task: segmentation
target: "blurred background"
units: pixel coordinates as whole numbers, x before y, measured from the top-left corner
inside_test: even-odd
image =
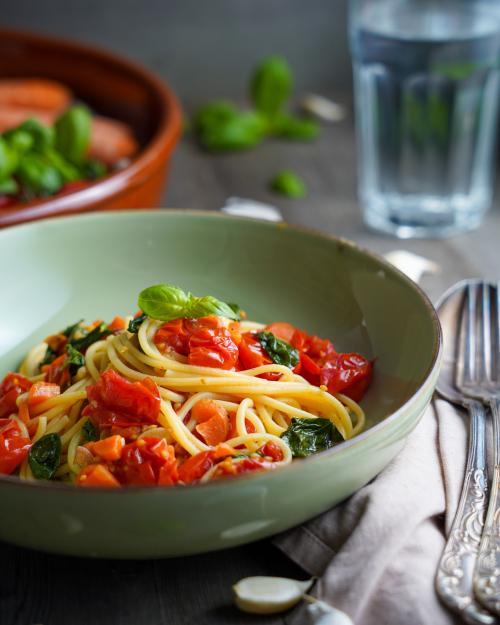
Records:
[[[115,50],[144,63],[154,69],[174,87],[187,110],[210,98],[222,96],[240,98],[246,95],[249,74],[256,61],[265,55],[278,53],[285,56],[293,69],[298,91],[324,91],[336,86],[350,86],[351,72],[347,40],[347,0],[208,0],[90,0],[44,0],[17,0],[2,3],[0,26],[34,30],[89,42]]]

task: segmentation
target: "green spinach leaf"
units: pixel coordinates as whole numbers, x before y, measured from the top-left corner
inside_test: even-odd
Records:
[[[80,327],[80,325],[83,321],[83,319],[80,320],[72,325],[67,327],[66,329],[62,331],[62,334],[66,337],[71,341],[77,331],[81,331],[83,334],[87,334],[89,332],[85,329]]]
[[[62,447],[61,436],[57,433],[51,433],[43,436],[31,447],[28,453],[28,462],[35,478],[41,480],[50,480],[54,474],[60,467],[60,462]]]
[[[287,443],[291,450],[294,457],[306,457],[329,448],[334,445],[343,441],[343,437],[330,419],[322,418],[297,418],[293,417],[291,421],[290,425],[286,431],[281,434],[281,438]]]
[[[283,195],[296,199],[304,197],[307,193],[307,187],[301,178],[291,170],[282,170],[272,179],[271,184],[272,190]]]
[[[91,345],[97,341],[101,340],[114,332],[108,328],[108,326],[104,323],[102,323],[97,326],[91,331],[89,333],[78,339],[72,338],[69,342],[74,348],[76,350],[80,352],[87,348]]]
[[[139,295],[138,306],[145,314],[153,319],[168,321],[180,318],[199,318],[211,315],[223,316],[236,321],[236,316],[229,306],[213,297],[209,296],[198,298],[189,293],[187,294],[178,287],[171,285],[157,285],[143,290]]]
[[[41,367],[48,364],[50,365],[54,359],[54,357],[56,353],[48,344],[47,347],[44,357],[40,363],[39,368],[41,371]]]
[[[75,375],[79,368],[85,364],[85,360],[84,356],[69,343],[66,345],[66,349],[68,356],[61,368],[61,371],[68,366],[70,367],[70,375],[71,377]]]
[[[259,332],[254,335],[261,345],[264,350],[275,364],[286,366],[293,369],[299,362],[299,352],[285,341],[274,336],[273,332],[263,331],[264,332]]]
[[[143,313],[139,316],[131,320],[130,321],[128,327],[128,331],[132,333],[138,333],[139,329],[143,322],[147,317],[147,315]]]
[[[81,434],[83,438],[85,443],[96,442],[98,439],[95,428],[90,419],[88,419],[83,425],[81,429]]]

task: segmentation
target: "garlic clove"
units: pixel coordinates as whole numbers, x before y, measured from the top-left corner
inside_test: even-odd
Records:
[[[411,279],[418,284],[424,273],[428,273],[438,275],[442,268],[436,263],[426,258],[405,250],[395,250],[389,252],[384,255],[385,260],[386,260],[408,276]]]
[[[306,608],[305,613],[307,616],[307,625],[354,625],[354,624],[350,617],[345,613],[322,601],[316,599],[305,594],[304,599],[312,603]]]
[[[314,578],[303,582],[286,578],[274,577],[255,576],[242,579],[232,587],[235,597],[235,602],[238,608],[246,612],[258,614],[269,614],[284,611],[292,607],[302,599],[305,593],[313,584]]]
[[[307,94],[301,99],[300,106],[304,112],[326,122],[338,122],[344,120],[348,114],[347,107],[341,104],[339,104],[316,94]]]

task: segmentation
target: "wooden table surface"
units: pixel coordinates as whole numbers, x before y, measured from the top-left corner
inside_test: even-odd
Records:
[[[7,625],[188,625],[221,625],[234,623],[272,625],[284,623],[284,616],[262,617],[246,615],[238,611],[232,603],[231,585],[243,577],[253,575],[277,575],[306,579],[306,573],[275,548],[271,539],[215,553],[166,560],[146,561],[89,560],[45,554],[0,543],[0,625]],[[424,276],[421,285],[433,301],[457,280],[470,277],[500,278],[500,211],[497,198],[483,226],[475,232],[446,241],[402,241],[370,232],[364,227],[355,194],[355,147],[352,118],[325,128],[321,139],[313,143],[293,143],[271,140],[251,151],[227,155],[211,155],[201,150],[191,137],[183,139],[174,157],[165,207],[218,210],[229,196],[245,197],[276,204],[287,221],[350,239],[379,255],[397,249],[406,249],[435,261],[443,268],[440,276]],[[309,188],[309,195],[303,200],[286,199],[268,192],[268,180],[281,168],[290,168],[302,175]],[[335,93],[336,100],[350,102],[349,93]]]

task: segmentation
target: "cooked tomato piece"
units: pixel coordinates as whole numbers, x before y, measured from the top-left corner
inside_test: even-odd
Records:
[[[141,432],[141,426],[132,426],[124,428],[116,426],[111,426],[111,435],[118,435],[124,438],[127,443],[131,442],[136,439]]]
[[[198,453],[190,457],[182,464],[178,470],[178,478],[185,483],[191,483],[199,479],[210,469],[217,463],[215,450],[206,450]]]
[[[272,360],[265,351],[257,339],[250,333],[246,333],[242,337],[239,347],[239,353],[240,359],[246,369],[251,369],[266,365],[274,364]],[[278,372],[268,372],[259,375],[258,377],[272,381],[276,381],[280,379],[282,374]]]
[[[119,460],[121,457],[122,451],[125,444],[125,439],[119,435],[114,435],[93,443],[93,453],[106,461],[112,461]]]
[[[233,341],[238,347],[241,341],[241,323],[239,322],[231,322],[228,327],[228,329],[231,335]]]
[[[33,383],[25,377],[19,374],[9,373],[0,384],[0,420],[18,412],[18,409],[16,401],[19,396],[30,389]]]
[[[262,458],[244,458],[240,460],[236,459],[227,459],[220,462],[214,474],[214,477],[222,477],[224,476],[245,473],[256,470],[271,470],[276,468],[276,464]]]
[[[285,341],[291,345],[293,337],[296,332],[296,328],[289,324],[280,322],[270,323],[267,327],[266,325],[265,331],[269,331],[276,337],[281,339]]]
[[[273,441],[269,441],[262,446],[258,451],[259,451],[265,456],[271,457],[274,462],[283,461],[283,453],[281,449],[278,444]]]
[[[121,487],[120,483],[118,480],[109,469],[107,463],[98,463],[94,464],[90,464],[83,469],[79,474],[75,482],[76,485],[87,487],[91,486],[98,487]]]
[[[116,316],[113,320],[108,326],[108,328],[114,332],[125,328],[125,321],[122,317]]]
[[[230,413],[229,429],[226,440],[230,440],[237,437],[238,435],[236,423],[236,413]],[[248,434],[255,433],[256,429],[252,422],[246,418],[245,423],[246,429]]]
[[[8,419],[0,418],[0,474],[8,475],[12,473],[15,469],[22,461],[33,444],[30,439],[22,437],[20,428],[17,422],[13,419]]]
[[[123,447],[120,461],[116,465],[115,475],[122,484],[135,485],[153,485],[157,484],[170,485],[178,481],[177,468],[177,463],[172,446],[166,444],[166,440],[148,436],[144,437]]]
[[[354,389],[357,399],[352,397],[355,401],[359,401],[371,380],[372,368],[372,364],[359,354],[355,353],[349,354],[340,354],[325,364],[321,372],[321,383],[328,387],[330,393],[342,392],[348,395],[348,389],[357,383],[368,378],[368,383],[365,382],[366,388],[359,386]]]
[[[149,378],[132,383],[121,376],[111,369],[102,374],[95,384],[86,387],[89,404],[82,412],[82,416],[89,416],[102,430],[114,426],[126,428],[130,426],[141,424],[151,424],[156,423],[160,412],[161,398],[157,385]]]
[[[67,375],[69,378],[69,367],[65,367],[61,373],[61,369],[67,359],[67,355],[68,354],[64,353],[53,361],[48,368],[44,380],[45,382],[50,383],[58,384],[60,387],[64,372],[67,370]]]
[[[190,319],[182,318],[173,320],[166,323],[155,333],[154,342],[162,353],[172,350],[180,354],[187,356],[189,355],[189,339],[199,328],[203,327],[215,329],[225,327],[225,322],[221,317],[215,316],[210,316],[197,319]]]
[[[216,328],[200,327],[191,336],[189,340],[189,349],[188,364],[203,367],[211,367],[226,370],[231,370],[237,363],[239,354],[237,345],[234,343],[228,330],[224,328]]]

